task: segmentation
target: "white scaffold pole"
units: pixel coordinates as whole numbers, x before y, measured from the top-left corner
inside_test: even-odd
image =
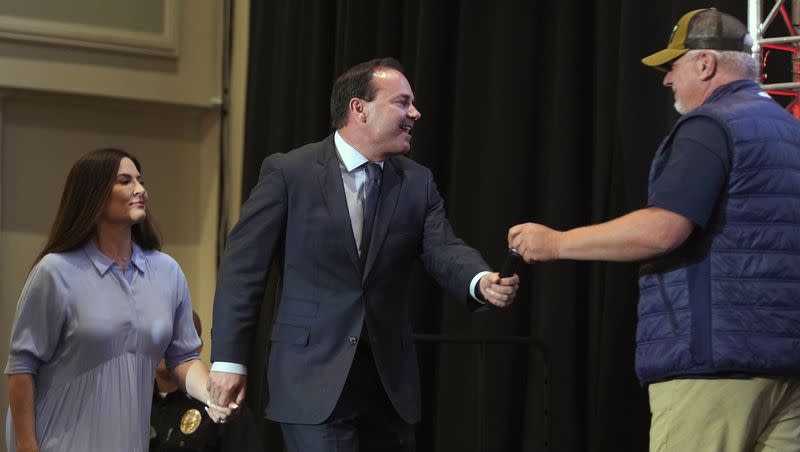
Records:
[[[749,32],[754,41],[752,48],[752,56],[759,64],[758,80],[760,80],[762,75],[762,52],[760,44],[763,32],[761,25],[762,10],[761,1],[763,0],[748,0],[748,5],[747,24]]]

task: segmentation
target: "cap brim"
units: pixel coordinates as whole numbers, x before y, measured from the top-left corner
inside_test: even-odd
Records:
[[[667,48],[646,57],[641,60],[643,64],[659,69],[663,69],[665,64],[669,63],[680,57],[690,49],[673,49]]]

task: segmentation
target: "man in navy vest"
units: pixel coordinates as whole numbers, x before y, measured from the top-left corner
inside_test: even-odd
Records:
[[[636,360],[636,371],[642,384],[648,386],[652,416],[650,435],[650,451],[691,451],[800,450],[800,202],[800,124],[755,84],[758,63],[749,54],[753,42],[743,24],[735,18],[712,8],[687,12],[675,26],[666,49],[644,58],[642,63],[666,72],[663,83],[674,91],[675,107],[682,115],[659,148],[650,167],[648,206],[605,223],[560,232],[531,222],[510,228],[508,242],[530,263],[562,259],[621,261],[642,261]]]
[[[268,269],[273,259],[281,262],[281,298],[272,327],[268,374],[269,401],[265,415],[279,423],[289,452],[415,451],[413,425],[420,419],[420,386],[414,340],[405,294],[412,263],[418,257],[429,274],[455,297],[474,310],[486,310],[486,302],[502,308],[513,301],[520,281],[516,275],[502,279],[490,270],[478,252],[456,237],[446,218],[442,200],[429,169],[404,156],[411,148],[411,130],[421,114],[414,105],[414,94],[396,59],[384,58],[361,63],[345,71],[334,83],[331,99],[332,135],[285,154],[274,154],[264,159],[258,183],[243,207],[240,220],[232,230],[220,268],[214,306],[210,392],[213,400],[241,403],[244,396],[247,358]]]

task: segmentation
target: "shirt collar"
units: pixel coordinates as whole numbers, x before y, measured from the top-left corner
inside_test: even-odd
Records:
[[[334,135],[335,146],[340,160],[348,172],[360,167],[364,164],[369,161],[366,157],[342,138],[338,130],[337,130]],[[384,162],[378,162],[382,169],[383,169]]]
[[[101,275],[104,275],[114,263],[112,259],[102,253],[95,245],[92,240],[88,240],[83,249],[84,251]],[[132,242],[132,255],[129,262],[139,271],[143,273],[145,260],[143,252],[135,242]]]

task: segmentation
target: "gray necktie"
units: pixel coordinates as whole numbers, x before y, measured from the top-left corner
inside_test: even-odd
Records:
[[[380,184],[382,176],[382,168],[378,163],[368,162],[364,166],[366,171],[367,179],[364,214],[363,221],[361,241],[361,252],[360,257],[362,268],[365,264],[371,239],[374,221],[377,208],[380,191]]]

